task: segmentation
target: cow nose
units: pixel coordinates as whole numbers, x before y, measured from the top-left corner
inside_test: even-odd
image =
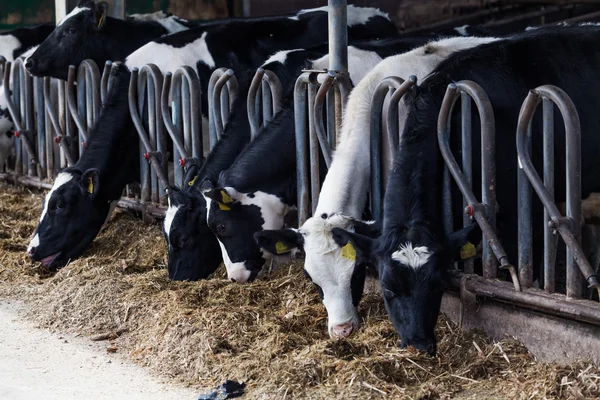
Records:
[[[352,322],[349,322],[344,324],[338,325],[332,327],[332,336],[338,338],[346,338],[353,332],[354,328]]]
[[[34,62],[33,58],[29,57],[25,63],[25,69],[26,67],[27,71],[31,71],[31,70],[35,65],[35,60]]]
[[[422,353],[426,353],[430,356],[436,356],[436,345],[434,341],[422,340],[415,340],[413,341],[402,342],[401,347],[404,348],[409,347],[409,346]]]
[[[27,254],[31,259],[34,255],[36,250],[36,247],[32,247],[27,250]]]
[[[245,283],[249,281],[252,272],[244,268],[239,268],[231,271],[228,271],[228,279],[233,282],[241,283]]]

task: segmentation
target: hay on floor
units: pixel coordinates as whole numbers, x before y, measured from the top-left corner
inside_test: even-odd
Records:
[[[252,284],[242,285],[229,283],[220,270],[213,279],[200,282],[170,282],[165,267],[166,249],[159,226],[145,225],[125,211],[118,211],[85,255],[54,274],[49,274],[26,259],[25,250],[41,210],[42,194],[0,184],[0,296],[27,299],[31,305],[29,316],[41,325],[52,329],[106,337],[111,350],[126,354],[161,375],[201,389],[214,387],[227,379],[246,381],[248,385],[246,398],[358,398],[387,397],[423,399],[501,399],[586,398],[597,396],[600,390],[600,374],[597,368],[585,363],[562,366],[536,362],[523,346],[509,339],[495,342],[479,332],[463,332],[442,316],[436,329],[439,340],[438,356],[433,358],[399,348],[400,340],[388,319],[381,298],[375,293],[366,294],[360,309],[365,324],[358,334],[347,340],[331,340],[326,333],[326,313],[310,283],[304,278],[299,264],[285,267]]]

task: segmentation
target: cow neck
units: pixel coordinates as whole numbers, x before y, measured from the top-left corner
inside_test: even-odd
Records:
[[[442,200],[443,169],[444,163],[438,148],[436,123],[438,117],[432,118],[432,114],[436,114],[440,107],[425,107],[429,110],[434,110],[433,113],[420,112],[417,99],[412,106],[402,135],[400,139],[400,146],[394,157],[392,171],[386,190],[384,205],[384,231],[417,229],[424,228],[431,234],[442,237]]]
[[[109,56],[111,61],[123,61],[130,54],[152,40],[168,33],[164,27],[155,21],[122,20],[110,17],[108,17],[102,30],[101,40],[88,45],[97,47],[89,50],[91,54],[100,54]],[[100,66],[104,65],[108,58],[95,57],[94,61]]]
[[[109,94],[109,98],[105,104],[94,126],[90,132],[86,147],[75,167],[82,172],[91,168],[99,170],[100,186],[100,191],[97,197],[101,201],[105,200],[110,201],[118,199],[126,185],[139,179],[138,144],[138,137],[129,113],[128,98],[128,91],[129,73],[122,71],[117,78],[119,81],[113,83],[114,90]]]
[[[245,147],[232,166],[222,174],[219,180],[219,187],[232,187],[241,193],[253,193],[259,191],[275,195],[280,198],[288,205],[296,205],[296,153],[295,143],[293,107],[289,103],[283,105],[282,110],[276,115],[271,123],[265,128],[261,129],[255,139]]]

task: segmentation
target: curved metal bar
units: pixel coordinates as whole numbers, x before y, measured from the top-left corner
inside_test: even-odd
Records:
[[[157,151],[151,143],[144,127],[137,108],[138,105],[136,100],[138,96],[137,90],[138,86],[138,78],[139,72],[138,68],[134,68],[131,74],[131,78],[129,88],[129,107],[132,119],[145,152],[143,157],[150,162],[158,178],[165,188],[165,191],[168,192],[168,179],[165,175],[162,168]],[[151,75],[157,72],[153,69],[151,67],[150,72]],[[142,67],[145,68],[152,64]]]
[[[263,68],[258,68],[252,80],[249,90],[247,98],[247,113],[251,131],[251,137],[252,139],[256,136],[260,129],[260,126],[257,113],[255,112],[256,106],[257,93],[261,87],[262,81],[265,71]]]
[[[519,164],[548,213],[551,228],[558,231],[567,246],[567,297],[580,297],[581,289],[578,285],[578,278],[574,263],[578,265],[590,288],[600,288],[598,280],[595,274],[579,244],[581,212],[581,127],[577,110],[571,99],[562,89],[551,85],[544,85],[530,91],[521,108],[517,128],[517,149]],[[565,128],[566,144],[566,169],[567,183],[566,188],[567,210],[567,218],[561,215],[555,203],[553,198],[544,185],[533,165],[527,144],[527,133],[536,110],[543,98],[551,100],[562,114]]]
[[[506,253],[502,247],[495,231],[496,190],[495,175],[495,126],[493,108],[485,91],[477,83],[470,81],[459,81],[461,82],[449,84],[443,100],[438,119],[438,142],[442,156],[446,164],[468,205],[464,211],[476,220],[484,235],[483,246],[483,263],[484,277],[488,279],[496,278],[496,264],[493,256],[500,262],[501,268],[509,270],[515,290],[521,291],[521,284],[515,268],[509,263]],[[482,178],[481,183],[482,201],[478,202],[471,188],[465,175],[459,166],[450,149],[451,119],[453,109],[461,93],[466,93],[474,102],[479,112],[481,128],[481,148],[482,158],[481,162]]]
[[[172,82],[171,94],[181,93],[183,110],[180,117],[185,117],[183,127],[183,136],[189,149],[191,142],[191,153],[186,160],[186,165],[197,164],[203,159],[203,142],[202,138],[203,134],[201,120],[201,88],[199,78],[194,68],[187,66],[182,66],[175,71]]]
[[[83,61],[82,61],[78,68],[78,82],[77,84],[83,87],[78,89],[81,90],[77,93],[81,96],[83,88],[85,88],[85,97],[87,102],[88,116],[91,109],[91,118],[88,118],[88,127],[92,126],[98,115],[101,107],[100,96],[100,90],[99,86],[100,82],[100,75],[99,68],[93,60],[88,59]]]
[[[381,119],[384,102],[391,88],[397,91],[404,86],[403,95],[415,84],[411,81],[405,81],[399,77],[387,77],[379,83],[375,89],[371,102],[370,131],[371,182],[371,192],[370,196],[371,206],[371,212],[374,219],[381,221],[383,217],[383,194],[384,190],[383,175],[382,136]]]
[[[101,76],[100,83],[100,96],[101,104],[104,104],[106,101],[108,93],[110,90],[110,73],[112,66],[112,61],[107,60],[104,66],[103,72]]]
[[[44,175],[35,153],[34,149],[31,142],[32,138],[29,131],[24,130],[18,110],[12,100],[10,92],[10,87],[11,63],[7,61],[4,65],[3,88],[5,98],[10,115],[17,130],[15,133],[15,137],[21,139],[29,158],[29,162],[37,167],[38,176],[43,177]]]
[[[73,65],[69,66],[67,85],[67,99],[70,113],[78,128],[80,132],[80,137],[84,140],[80,143],[82,147],[85,147],[85,143],[87,140],[87,128],[78,112],[76,103],[74,90],[74,86],[76,75],[76,67]]]
[[[54,139],[57,144],[61,147],[68,165],[71,166],[75,164],[75,160],[71,153],[65,136],[61,126],[60,125],[59,117],[57,116],[56,111],[51,101],[50,86],[51,81],[49,77],[44,77],[44,95],[46,112],[48,116],[53,127],[57,134]]]
[[[257,94],[262,90],[263,102],[263,109],[268,106],[265,102],[271,99],[271,105],[272,113],[264,112],[263,125],[266,124],[272,120],[272,116],[276,114],[280,111],[281,105],[282,88],[280,80],[274,72],[269,70],[265,70],[262,68],[258,68],[251,83],[247,98],[247,112],[251,130],[251,137],[254,138],[258,133],[261,127],[259,120],[259,114],[255,113],[258,108]],[[269,93],[266,93],[265,86],[269,87]]]
[[[164,123],[171,138],[172,139],[176,149],[184,160],[190,156],[181,139],[182,133],[174,125],[171,118],[169,110],[169,94],[171,91],[172,73],[168,71],[164,78],[161,99],[161,106]]]
[[[308,149],[309,145],[307,126],[307,87],[310,73],[305,72],[300,75],[296,81],[294,91],[294,109],[295,127],[296,149],[297,181],[298,226],[301,226],[311,216],[309,181],[310,183],[310,169],[309,153]]]
[[[209,107],[210,144],[211,150],[220,138],[224,130],[224,124],[221,106],[221,92],[224,85],[230,80],[235,79],[233,70],[223,68],[219,68],[213,72],[210,79],[208,91]],[[230,108],[237,96],[236,89],[230,97]],[[237,79],[233,85],[237,88]]]
[[[313,108],[313,113],[315,120],[314,128],[316,133],[327,168],[329,168],[332,160],[332,154],[333,150],[328,140],[325,126],[323,118],[323,108],[326,98],[327,93],[332,86],[336,76],[336,72],[332,71],[328,71],[324,80],[318,90],[315,97]]]

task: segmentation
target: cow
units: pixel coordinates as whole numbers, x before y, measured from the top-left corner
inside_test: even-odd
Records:
[[[290,105],[278,115],[265,131],[249,144],[231,167],[222,173],[217,180],[208,180],[203,183],[204,194],[207,199],[207,217],[208,225],[218,237],[229,280],[242,283],[255,279],[266,260],[284,251],[263,252],[254,240],[253,235],[262,230],[281,229],[284,225],[284,219],[288,212],[296,206],[296,158],[293,109]],[[423,36],[419,42],[413,38],[390,39],[384,44],[379,43],[357,44],[349,47],[349,71],[351,80],[356,84],[385,56],[393,52],[401,53],[427,41]],[[321,70],[327,67],[328,57],[324,57],[313,62],[309,69]],[[368,50],[370,46],[376,50]]]
[[[334,235],[339,245],[349,242],[364,257],[376,262],[387,310],[394,326],[402,338],[402,344],[432,354],[436,352],[435,326],[450,264],[459,256],[461,246],[469,243],[476,244],[482,234],[474,224],[447,235],[443,233],[442,210],[443,161],[437,142],[437,119],[448,83],[470,79],[482,86],[489,98],[496,116],[497,210],[498,229],[510,261],[516,259],[518,206],[517,199],[517,173],[519,169],[516,150],[515,129],[521,105],[529,90],[547,84],[559,86],[571,97],[577,109],[581,124],[582,198],[600,190],[600,161],[597,156],[600,146],[597,133],[600,120],[596,111],[600,102],[594,95],[600,87],[600,53],[597,49],[600,42],[600,27],[574,26],[536,29],[513,37],[460,52],[444,61],[409,99],[409,110],[384,202],[384,226],[381,235],[375,240],[342,230],[335,230]],[[556,201],[564,201],[566,160],[561,155],[565,152],[564,123],[558,118],[554,122],[556,161]],[[539,172],[542,164],[542,118],[539,112],[532,122],[532,160]],[[540,229],[533,231],[534,260],[540,260],[543,238]],[[480,158],[480,127],[475,123],[473,135],[473,158]],[[534,203],[533,214],[534,226],[541,226],[543,214],[542,205]],[[460,193],[454,193],[454,219],[462,217]],[[473,169],[473,188],[481,184],[481,171]],[[459,125],[458,110],[454,110],[454,132]]]
[[[421,79],[428,75],[437,65],[454,52],[498,40],[494,38],[455,37],[432,42],[411,51],[387,58],[377,65],[357,86],[350,94],[338,145],[334,153],[330,169],[325,178],[314,215],[306,221],[298,230],[288,229],[262,232],[255,237],[259,245],[270,253],[277,252],[276,245],[289,251],[302,250],[305,254],[304,269],[322,294],[328,314],[328,330],[330,335],[336,337],[346,337],[359,328],[357,308],[361,298],[366,259],[354,256],[344,257],[346,251],[336,243],[332,234],[334,227],[367,233],[376,232],[376,226],[361,219],[366,203],[369,186],[370,170],[370,111],[373,93],[379,82],[389,76],[398,76],[406,79],[412,74]],[[405,114],[401,109],[400,116]]]
[[[49,36],[54,29],[54,24],[49,23],[27,27],[19,28],[6,32],[0,33],[0,56],[3,56],[7,62],[12,62],[23,53],[32,47],[41,43]]]
[[[249,69],[255,69],[270,55],[284,45],[281,39],[286,38],[288,45],[295,47],[299,43],[321,44],[327,41],[327,22],[326,13],[319,11],[313,14],[309,12],[299,12],[297,20],[286,16],[283,23],[281,18],[263,18],[258,21],[239,21],[221,26],[212,26],[204,30],[197,39],[204,43],[199,48],[190,62],[198,68],[202,83],[206,85],[207,77],[216,67],[227,66],[241,73]],[[69,223],[85,233],[86,241],[82,243],[77,236],[66,237],[66,232],[42,218],[29,248],[46,249],[43,253],[38,251],[29,252],[33,260],[40,261],[39,254],[62,254],[46,265],[57,267],[63,265],[66,261],[80,256],[87,245],[97,234],[100,228],[98,224],[87,226],[79,223],[79,215],[73,214]],[[137,65],[130,59],[143,60],[139,53],[146,54],[144,64],[152,61],[159,63],[166,59],[173,59],[172,68],[179,67],[183,55],[190,53],[195,47],[183,46],[182,42],[173,40],[186,32],[180,32],[160,39],[161,45],[157,42],[147,45],[133,53],[124,64],[124,68],[129,69]],[[113,166],[117,170],[125,171],[136,170],[138,162],[138,142],[126,150],[133,158],[122,157],[116,160]],[[69,202],[86,205],[88,215],[102,215],[104,219],[108,216],[109,209],[100,204],[83,201],[79,198],[86,195],[75,191],[67,193],[73,197]],[[229,49],[225,45],[232,42],[234,37],[244,43],[242,48],[236,47]],[[127,97],[128,88],[120,85],[121,95]],[[239,51],[243,58],[232,59],[233,51]],[[44,237],[62,237],[45,244]],[[206,86],[202,87],[203,99],[202,103],[206,104]],[[207,64],[202,56],[210,55],[211,62]],[[127,182],[123,178],[117,181],[124,188]],[[99,127],[91,132],[97,131],[104,135],[104,129]],[[95,126],[100,126],[104,123],[99,119]],[[102,165],[104,161],[100,159],[93,160]],[[377,13],[373,10],[374,18],[379,19]],[[288,28],[293,34],[281,31]],[[368,24],[371,18],[367,18],[364,23]],[[165,49],[172,48],[170,55]],[[105,154],[109,159],[113,154]],[[385,25],[392,24],[388,19]],[[55,193],[51,191],[49,199]],[[209,37],[209,44],[204,40]],[[258,56],[264,54],[263,60]],[[75,15],[87,13],[83,11]],[[208,114],[205,108],[204,115]]]
[[[129,18],[124,20],[107,16],[108,5],[105,1],[96,3],[92,0],[81,0],[77,6],[57,24],[56,28],[27,60],[25,67],[33,76],[49,76],[66,80],[69,66],[73,65],[78,66],[84,59],[91,59],[101,67],[107,60],[116,61],[123,61],[125,57],[151,40],[161,36],[189,29],[189,25],[186,21],[174,16],[158,19]]]
[[[76,164],[61,171],[56,177],[52,188],[45,197],[39,223],[27,250],[29,257],[50,269],[63,265],[71,259],[79,256],[94,239],[121,195],[125,185],[139,178],[139,166],[137,148],[139,140],[129,114],[128,95],[130,72],[122,63],[111,70],[112,84],[99,116],[90,133],[85,150]]]

